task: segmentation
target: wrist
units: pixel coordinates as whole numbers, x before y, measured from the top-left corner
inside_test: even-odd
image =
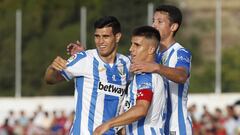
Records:
[[[155,73],[160,73],[160,64],[158,64],[156,63],[154,70]]]
[[[110,121],[106,123],[108,128],[109,129],[113,127],[114,127],[114,123]]]

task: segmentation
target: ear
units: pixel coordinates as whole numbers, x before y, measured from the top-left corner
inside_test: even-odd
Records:
[[[120,33],[118,33],[115,35],[116,39],[116,43],[118,43],[120,41],[122,34]]]
[[[155,46],[151,46],[149,49],[149,54],[154,54],[155,56],[156,47]]]
[[[173,23],[171,26],[171,31],[174,32],[178,29],[179,26],[178,23]]]

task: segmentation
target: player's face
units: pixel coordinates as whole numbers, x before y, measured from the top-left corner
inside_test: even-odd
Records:
[[[96,47],[98,51],[101,56],[105,57],[109,56],[115,52],[116,52],[117,48],[117,43],[118,43],[120,38],[118,34],[114,35],[112,31],[112,27],[106,27],[102,28],[97,28],[95,31],[94,37],[95,41]]]
[[[163,41],[170,36],[172,36],[169,34],[173,34],[170,32],[172,32],[171,29],[171,25],[172,25],[169,19],[168,13],[166,12],[155,12],[154,15],[153,20],[152,27],[156,28],[159,32],[161,36],[161,41]]]
[[[132,63],[136,62],[143,61],[147,58],[148,54],[148,52],[150,45],[149,47],[149,42],[145,37],[141,36],[133,36],[131,40],[131,46],[129,50],[131,55],[131,59]]]

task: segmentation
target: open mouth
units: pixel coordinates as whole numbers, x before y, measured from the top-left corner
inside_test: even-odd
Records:
[[[136,57],[136,55],[131,54],[131,60],[133,63]]]

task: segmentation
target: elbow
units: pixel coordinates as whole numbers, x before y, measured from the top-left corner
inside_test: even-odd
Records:
[[[52,81],[46,80],[45,79],[45,83],[50,85],[54,84]]]
[[[45,76],[44,79],[45,83],[50,85],[55,84],[51,79]]]
[[[188,77],[188,75],[184,73],[185,74],[180,74],[177,76],[175,81],[174,82],[178,83],[183,84],[187,81]]]
[[[184,84],[187,80],[187,77],[183,76],[179,77],[179,78],[177,82],[178,83]]]

